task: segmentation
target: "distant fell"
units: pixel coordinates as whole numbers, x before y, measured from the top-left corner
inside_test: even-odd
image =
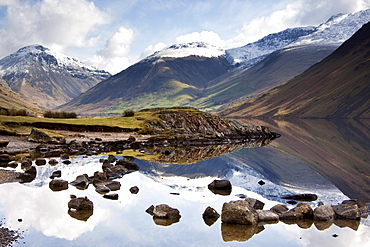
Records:
[[[42,107],[52,109],[60,105],[69,101],[106,78],[110,77],[109,73],[105,71],[90,67],[75,59],[53,51],[40,45],[31,45],[20,49],[16,52],[0,60],[0,77],[7,83],[6,87],[19,94],[26,99],[36,103]]]
[[[229,108],[221,112],[221,115],[232,117],[301,118],[370,118],[370,50],[370,23],[367,23],[349,39],[330,55],[322,61],[313,66],[302,74],[284,84],[243,103]]]

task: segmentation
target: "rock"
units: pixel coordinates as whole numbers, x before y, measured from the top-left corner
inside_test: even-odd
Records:
[[[301,201],[314,201],[318,199],[316,198],[318,198],[316,194],[295,194],[293,195],[286,195],[282,196],[282,199],[292,200]]]
[[[84,174],[82,175],[77,176],[75,180],[70,183],[72,185],[81,190],[83,190],[87,188],[89,184],[88,174]]]
[[[46,165],[47,162],[46,161],[44,158],[38,158],[35,160],[35,164],[38,166],[41,166]]]
[[[52,138],[50,136],[43,132],[35,128],[32,128],[30,135],[28,137],[28,141],[32,142],[43,143],[48,143],[52,141]]]
[[[317,207],[314,211],[314,220],[321,221],[330,221],[334,220],[335,216],[335,213],[333,209],[330,205],[324,205]]]
[[[230,182],[231,181],[225,180],[215,180],[208,185],[208,189],[212,191],[215,194],[225,195],[229,195],[231,194],[232,186]]]
[[[337,219],[343,219],[356,220],[361,218],[361,214],[357,205],[358,204],[352,204],[346,203],[348,204],[340,204],[332,207],[335,213]]]
[[[312,219],[313,217],[313,210],[311,206],[309,204],[305,203],[300,203],[292,210],[297,213],[301,213],[302,214],[304,219]]]
[[[160,218],[173,219],[178,219],[181,217],[180,213],[178,209],[172,208],[165,204],[161,204],[154,207],[153,212],[152,212],[154,217]]]
[[[9,144],[9,140],[0,140],[0,148],[4,148]]]
[[[266,210],[262,210],[258,209],[256,210],[258,217],[258,221],[261,222],[276,222],[276,224],[279,220],[279,215],[272,211]]]
[[[262,202],[256,199],[252,198],[245,198],[245,202],[246,200],[250,205],[251,207],[255,209],[258,209],[262,210],[265,204]]]
[[[55,179],[51,180],[49,184],[49,188],[53,191],[60,191],[68,189],[68,181],[63,180],[59,179]]]
[[[63,160],[62,163],[68,165],[72,163],[70,160]]]
[[[335,219],[334,222],[334,224],[341,228],[348,227],[356,231],[357,231],[360,225],[361,220],[355,220],[339,219]]]
[[[116,181],[112,181],[109,180],[105,181],[101,181],[95,182],[93,183],[96,189],[95,189],[97,193],[103,194],[107,193],[111,191],[115,191],[120,189],[121,185],[120,182]]]
[[[8,154],[0,154],[0,163],[2,164],[6,164],[12,161],[11,156]]]
[[[153,216],[154,206],[155,205],[151,205],[148,209],[147,208],[145,212]]]
[[[50,159],[48,163],[49,163],[50,166],[54,166],[58,164],[58,161],[56,159],[52,158],[53,159]]]
[[[107,194],[103,195],[104,198],[112,200],[118,200],[119,195],[116,193],[112,194]]]
[[[136,186],[134,186],[129,189],[129,190],[131,193],[132,194],[137,194],[139,192],[139,188]]]
[[[220,216],[218,212],[214,209],[213,208],[208,206],[205,210],[202,215],[202,217],[206,225],[210,226],[214,224]]]
[[[61,177],[61,171],[59,170],[55,171],[54,171],[50,177],[50,179],[54,179],[56,177]]]
[[[343,204],[350,205],[357,205],[359,209],[359,211],[361,215],[361,217],[362,217],[366,218],[368,215],[368,206],[364,201],[358,200],[345,200],[341,203]]]
[[[261,186],[265,184],[266,183],[262,180],[261,179],[258,183],[260,186],[261,184]]]
[[[24,169],[24,173],[20,173],[17,178],[21,180],[20,184],[21,183],[26,183],[31,182],[36,178],[37,172],[36,167],[34,166],[29,166]]]
[[[11,168],[17,168],[18,167],[18,163],[16,161],[12,161],[8,163],[7,166]]]
[[[128,161],[122,160],[118,160],[115,165],[116,166],[122,166],[128,170],[131,171],[136,171],[140,170],[140,167],[136,164]]]
[[[113,155],[108,155],[108,158],[107,159],[109,163],[113,163],[118,159]]]
[[[330,228],[333,224],[333,220],[324,221],[320,221],[316,220],[315,219],[314,224],[317,229],[318,230],[322,231]]]
[[[129,136],[129,139],[128,137],[127,142],[131,143],[136,141],[136,138],[133,136]]]
[[[236,224],[253,225],[257,224],[258,218],[258,216],[255,210],[251,207],[249,203],[243,200],[238,200],[240,201],[232,201],[228,203],[224,203],[222,208],[221,219],[223,223],[232,224]]]
[[[279,215],[281,215],[289,210],[289,209],[286,205],[282,204],[278,204],[276,205],[270,209],[273,212]]]
[[[292,210],[285,212],[279,216],[280,220],[285,221],[295,221],[303,219],[303,215],[302,213],[298,213]]]
[[[68,203],[68,213],[70,216],[79,220],[87,221],[87,220],[93,213],[93,202],[91,201],[86,197],[80,197],[78,198],[74,196],[73,198],[71,195],[71,199]]]
[[[64,160],[68,160],[70,157],[68,153],[62,153],[60,156],[61,159]]]
[[[25,171],[26,170],[30,167],[32,166],[32,160],[28,157],[22,157],[21,160],[21,169]]]

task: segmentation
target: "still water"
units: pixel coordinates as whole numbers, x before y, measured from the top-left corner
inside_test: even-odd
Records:
[[[240,246],[370,246],[370,219],[364,219],[358,224],[351,222],[338,222],[328,225],[310,222],[298,224],[286,224],[282,222],[255,227],[243,226],[231,228],[222,224],[220,219],[210,226],[204,223],[202,214],[208,205],[220,213],[223,203],[239,199],[240,194],[263,201],[266,210],[279,203],[289,204],[280,195],[295,193],[316,193],[319,197],[317,201],[310,203],[312,207],[316,207],[318,201],[329,204],[337,204],[348,198],[361,199],[370,203],[369,196],[369,126],[367,121],[340,124],[327,121],[314,120],[299,123],[279,122],[263,123],[283,136],[264,147],[243,148],[211,158],[208,150],[204,160],[201,152],[196,152],[198,161],[186,160],[179,154],[177,162],[168,163],[162,162],[145,161],[150,153],[135,158],[134,163],[140,166],[140,170],[126,175],[120,179],[121,189],[114,192],[119,194],[118,200],[104,199],[91,185],[85,190],[80,190],[70,185],[67,190],[54,192],[49,189],[50,176],[54,170],[62,170],[61,179],[71,182],[79,175],[87,173],[90,177],[96,171],[101,171],[102,164],[98,160],[108,156],[71,157],[72,164],[66,165],[60,162],[55,166],[39,166],[35,181],[26,184],[10,183],[0,185],[0,215],[3,220],[3,226],[19,231],[22,237],[15,246]],[[157,225],[145,211],[150,205],[166,204],[179,210],[181,215],[180,221],[169,226]],[[68,213],[68,203],[71,195],[90,198],[94,205],[93,215],[85,221],[74,219]],[[232,192],[229,196],[215,195],[206,186],[216,178],[230,180],[233,186]],[[138,186],[139,190],[138,194],[131,194],[129,190],[132,186]],[[265,185],[258,185],[260,180],[264,181]]]

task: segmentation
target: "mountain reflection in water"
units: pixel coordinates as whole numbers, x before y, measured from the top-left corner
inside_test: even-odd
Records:
[[[286,200],[281,199],[281,195],[293,193],[316,193],[319,199],[309,204],[315,208],[319,201],[329,204],[337,204],[349,197],[357,198],[352,191],[362,196],[368,189],[362,176],[369,176],[366,169],[348,178],[341,169],[344,162],[352,159],[345,156],[352,153],[358,157],[352,157],[354,161],[368,160],[367,146],[356,146],[368,144],[368,132],[357,133],[352,124],[350,129],[358,134],[349,133],[356,139],[347,139],[339,134],[338,129],[325,122],[318,127],[312,122],[299,126],[286,122],[280,123],[274,122],[265,124],[283,135],[266,146],[249,148],[225,146],[212,150],[211,146],[198,149],[192,146],[189,150],[174,149],[160,159],[170,159],[162,163],[135,158],[134,162],[140,166],[140,171],[134,172],[117,179],[121,184],[121,190],[115,191],[119,196],[118,200],[104,199],[91,185],[85,190],[80,190],[73,186],[69,186],[68,190],[54,192],[49,189],[50,175],[57,170],[62,170],[62,179],[72,182],[78,175],[84,174],[93,175],[95,171],[101,171],[103,165],[98,160],[107,156],[76,157],[71,159],[72,163],[67,165],[60,162],[55,166],[37,166],[37,178],[29,184],[10,183],[0,184],[0,213],[5,220],[4,227],[23,230],[25,246],[210,246],[249,244],[253,246],[366,246],[370,241],[370,220],[323,222],[303,221],[292,224],[288,222],[280,222],[276,224],[252,226],[233,226],[222,224],[220,219],[209,226],[202,220],[202,214],[209,205],[221,214],[222,203],[240,199],[239,194],[260,200],[265,203],[265,210],[281,202],[288,205]],[[81,197],[87,196],[94,204],[93,214],[85,222],[71,217],[68,213],[68,204],[71,194]],[[180,211],[181,217],[179,221],[171,224],[158,224],[145,210],[151,205],[167,204]],[[231,194],[226,196],[213,194],[206,186],[216,178],[230,180],[233,186]],[[324,172],[335,170],[331,167],[324,168],[329,162],[340,170],[336,174],[342,176],[336,180]],[[138,186],[139,190],[138,194],[131,194],[129,190],[132,186]],[[337,150],[350,149],[344,154],[340,154]],[[349,164],[350,173],[357,170]],[[337,183],[340,179],[351,185]],[[193,163],[187,157],[201,161]],[[151,157],[149,152],[142,157]],[[344,188],[350,187],[349,194]],[[343,140],[348,140],[349,144],[345,144]],[[211,153],[217,157],[211,158]],[[187,163],[182,165],[172,163]],[[354,176],[358,181],[352,181]],[[339,160],[333,159],[337,155]],[[260,185],[262,179],[265,183]]]

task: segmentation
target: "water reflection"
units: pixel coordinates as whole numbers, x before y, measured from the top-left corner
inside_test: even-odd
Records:
[[[188,246],[211,246],[249,244],[253,246],[364,246],[370,242],[370,226],[369,219],[347,221],[319,222],[308,220],[253,226],[239,226],[222,224],[220,218],[208,224],[202,216],[208,205],[221,214],[222,203],[240,199],[240,195],[257,199],[265,203],[265,209],[269,209],[279,203],[285,204],[292,208],[281,195],[297,192],[316,193],[319,199],[309,204],[315,208],[319,200],[330,205],[355,196],[342,188],[323,171],[333,171],[333,167],[338,167],[340,179],[347,183],[351,182],[355,184],[352,189],[358,188],[360,195],[369,188],[363,182],[363,177],[370,173],[358,172],[349,178],[345,178],[340,168],[344,161],[333,159],[336,154],[340,160],[350,153],[361,157],[353,160],[368,160],[364,151],[370,146],[359,148],[357,138],[368,134],[359,134],[348,144],[343,144],[344,137],[335,131],[330,136],[341,140],[339,150],[350,149],[340,156],[330,138],[317,136],[308,123],[299,128],[292,124],[273,123],[283,136],[264,147],[226,149],[233,152],[224,154],[218,150],[218,156],[194,163],[188,162],[184,165],[134,159],[135,163],[140,166],[140,170],[114,180],[121,182],[120,190],[114,191],[119,196],[117,200],[106,199],[91,186],[82,190],[70,185],[67,190],[53,192],[49,187],[50,177],[55,171],[61,171],[60,179],[71,182],[84,173],[91,177],[97,171],[102,171],[102,164],[99,160],[108,156],[75,157],[71,159],[71,164],[67,165],[60,162],[52,167],[48,165],[37,167],[37,176],[32,182],[23,184],[13,183],[0,184],[0,215],[6,219],[6,227],[24,230],[26,246],[163,246],[167,245]],[[181,214],[181,221],[171,222],[155,219],[145,212],[149,205],[166,204],[179,210]],[[89,198],[94,204],[94,213],[88,216],[72,216],[68,210],[70,195]],[[218,195],[211,192],[207,186],[215,179],[229,179],[233,185],[230,195]],[[171,152],[171,161],[179,160],[186,151]],[[332,167],[316,169],[314,165],[319,159],[322,165],[327,165],[329,160]],[[136,186],[140,189],[137,194],[131,193],[130,189]],[[198,150],[188,157],[202,156]],[[358,171],[366,171],[366,167],[358,166]],[[352,173],[356,170],[351,164],[348,166]],[[143,157],[154,155],[142,153]],[[204,153],[212,153],[210,148]],[[319,152],[320,147],[326,147]],[[351,160],[346,156],[345,161]],[[359,177],[359,181],[352,181]],[[361,189],[360,184],[366,186]],[[334,127],[328,124],[329,129]],[[293,145],[294,139],[297,144]],[[323,129],[325,133],[329,130]]]

